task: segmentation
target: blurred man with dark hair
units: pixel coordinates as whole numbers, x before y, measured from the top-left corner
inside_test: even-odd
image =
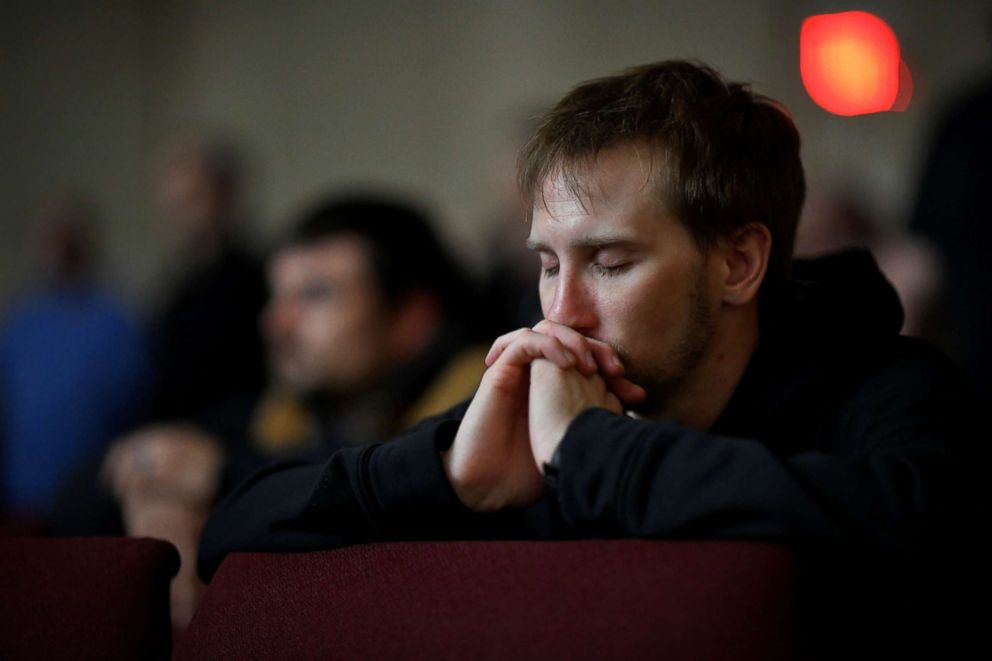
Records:
[[[484,368],[485,349],[470,347],[472,321],[465,279],[436,236],[426,216],[409,205],[377,196],[350,196],[326,200],[305,213],[269,261],[270,298],[261,323],[268,346],[271,385],[261,396],[244,403],[239,397],[205,417],[202,426],[164,424],[145,428],[119,441],[104,461],[104,479],[119,502],[128,535],[166,538],[178,546],[184,563],[173,585],[173,620],[183,628],[193,613],[202,587],[195,577],[195,549],[203,522],[217,496],[272,458],[322,459],[345,447],[362,448],[461,401],[475,390]]]
[[[325,439],[338,436],[345,445],[358,445],[404,428],[404,424],[443,410],[424,401],[426,387],[436,378],[438,369],[449,362],[453,350],[470,339],[471,303],[464,277],[443,248],[425,217],[410,207],[381,199],[355,197],[332,200],[309,211],[270,261],[269,276],[272,294],[262,322],[268,342],[271,374],[293,395],[307,400],[324,413]]]
[[[379,447],[339,450],[325,464],[270,466],[222,504],[205,530],[200,567],[208,578],[228,551],[317,548],[391,537],[658,537],[774,540],[795,547],[803,568],[808,654],[828,657],[920,651],[917,635],[940,630],[930,598],[939,584],[932,553],[963,529],[954,526],[968,481],[962,460],[972,401],[954,365],[920,341],[898,336],[902,315],[897,297],[866,253],[846,253],[807,263],[790,261],[805,188],[797,130],[782,107],[702,65],[668,60],[577,86],[547,114],[521,156],[519,181],[532,209],[529,243],[543,261],[539,288],[545,320],[497,339],[486,359],[487,369],[474,399]]]

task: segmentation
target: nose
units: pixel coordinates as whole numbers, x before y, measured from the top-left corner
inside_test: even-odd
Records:
[[[549,320],[567,326],[578,331],[591,331],[596,325],[596,314],[593,295],[588,286],[578,273],[569,273],[562,269],[559,274],[549,287],[548,298],[545,302],[544,315]]]

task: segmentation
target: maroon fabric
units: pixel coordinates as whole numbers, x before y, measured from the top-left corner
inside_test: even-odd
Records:
[[[178,659],[386,658],[463,659],[644,658],[713,660],[794,658],[796,649],[795,568],[791,554],[783,548],[763,544],[618,540],[563,542],[446,542],[373,544],[321,552],[294,554],[233,554],[220,567],[175,654]]]
[[[167,659],[170,651],[169,583],[179,566],[179,555],[170,544],[159,540],[120,538],[0,538],[0,659]]]
[[[28,516],[17,516],[7,515],[0,513],[0,537],[36,536],[44,534],[45,526],[41,518],[37,518]]]

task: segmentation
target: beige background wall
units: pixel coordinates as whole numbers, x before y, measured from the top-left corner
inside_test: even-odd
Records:
[[[577,82],[644,61],[685,56],[698,58],[788,104],[805,138],[804,154],[814,196],[847,179],[859,183],[869,205],[891,223],[902,222],[911,202],[931,121],[948,93],[989,65],[992,9],[986,1],[877,0],[859,3],[774,0],[587,1],[277,1],[0,0],[0,293],[9,292],[24,280],[23,230],[41,196],[55,185],[69,183],[91,190],[101,203],[108,223],[110,268],[136,300],[148,300],[163,257],[149,187],[149,165],[156,143],[176,127],[205,122],[227,128],[243,139],[255,164],[256,236],[261,240],[275,232],[293,210],[315,193],[347,185],[376,183],[417,194],[442,215],[446,232],[471,265],[481,262],[483,222],[498,197],[499,165],[519,115],[555,98]],[[798,32],[804,15],[858,8],[877,12],[897,30],[917,88],[908,111],[847,119],[826,115],[804,95],[798,73]]]

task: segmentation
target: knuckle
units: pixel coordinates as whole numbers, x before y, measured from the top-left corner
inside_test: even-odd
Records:
[[[533,344],[532,339],[534,335],[529,329],[523,329],[515,334],[506,344],[506,349],[521,347],[525,349],[529,346]]]
[[[556,323],[549,320],[543,320],[534,326],[533,330],[542,334],[562,339],[568,336],[571,329]]]

